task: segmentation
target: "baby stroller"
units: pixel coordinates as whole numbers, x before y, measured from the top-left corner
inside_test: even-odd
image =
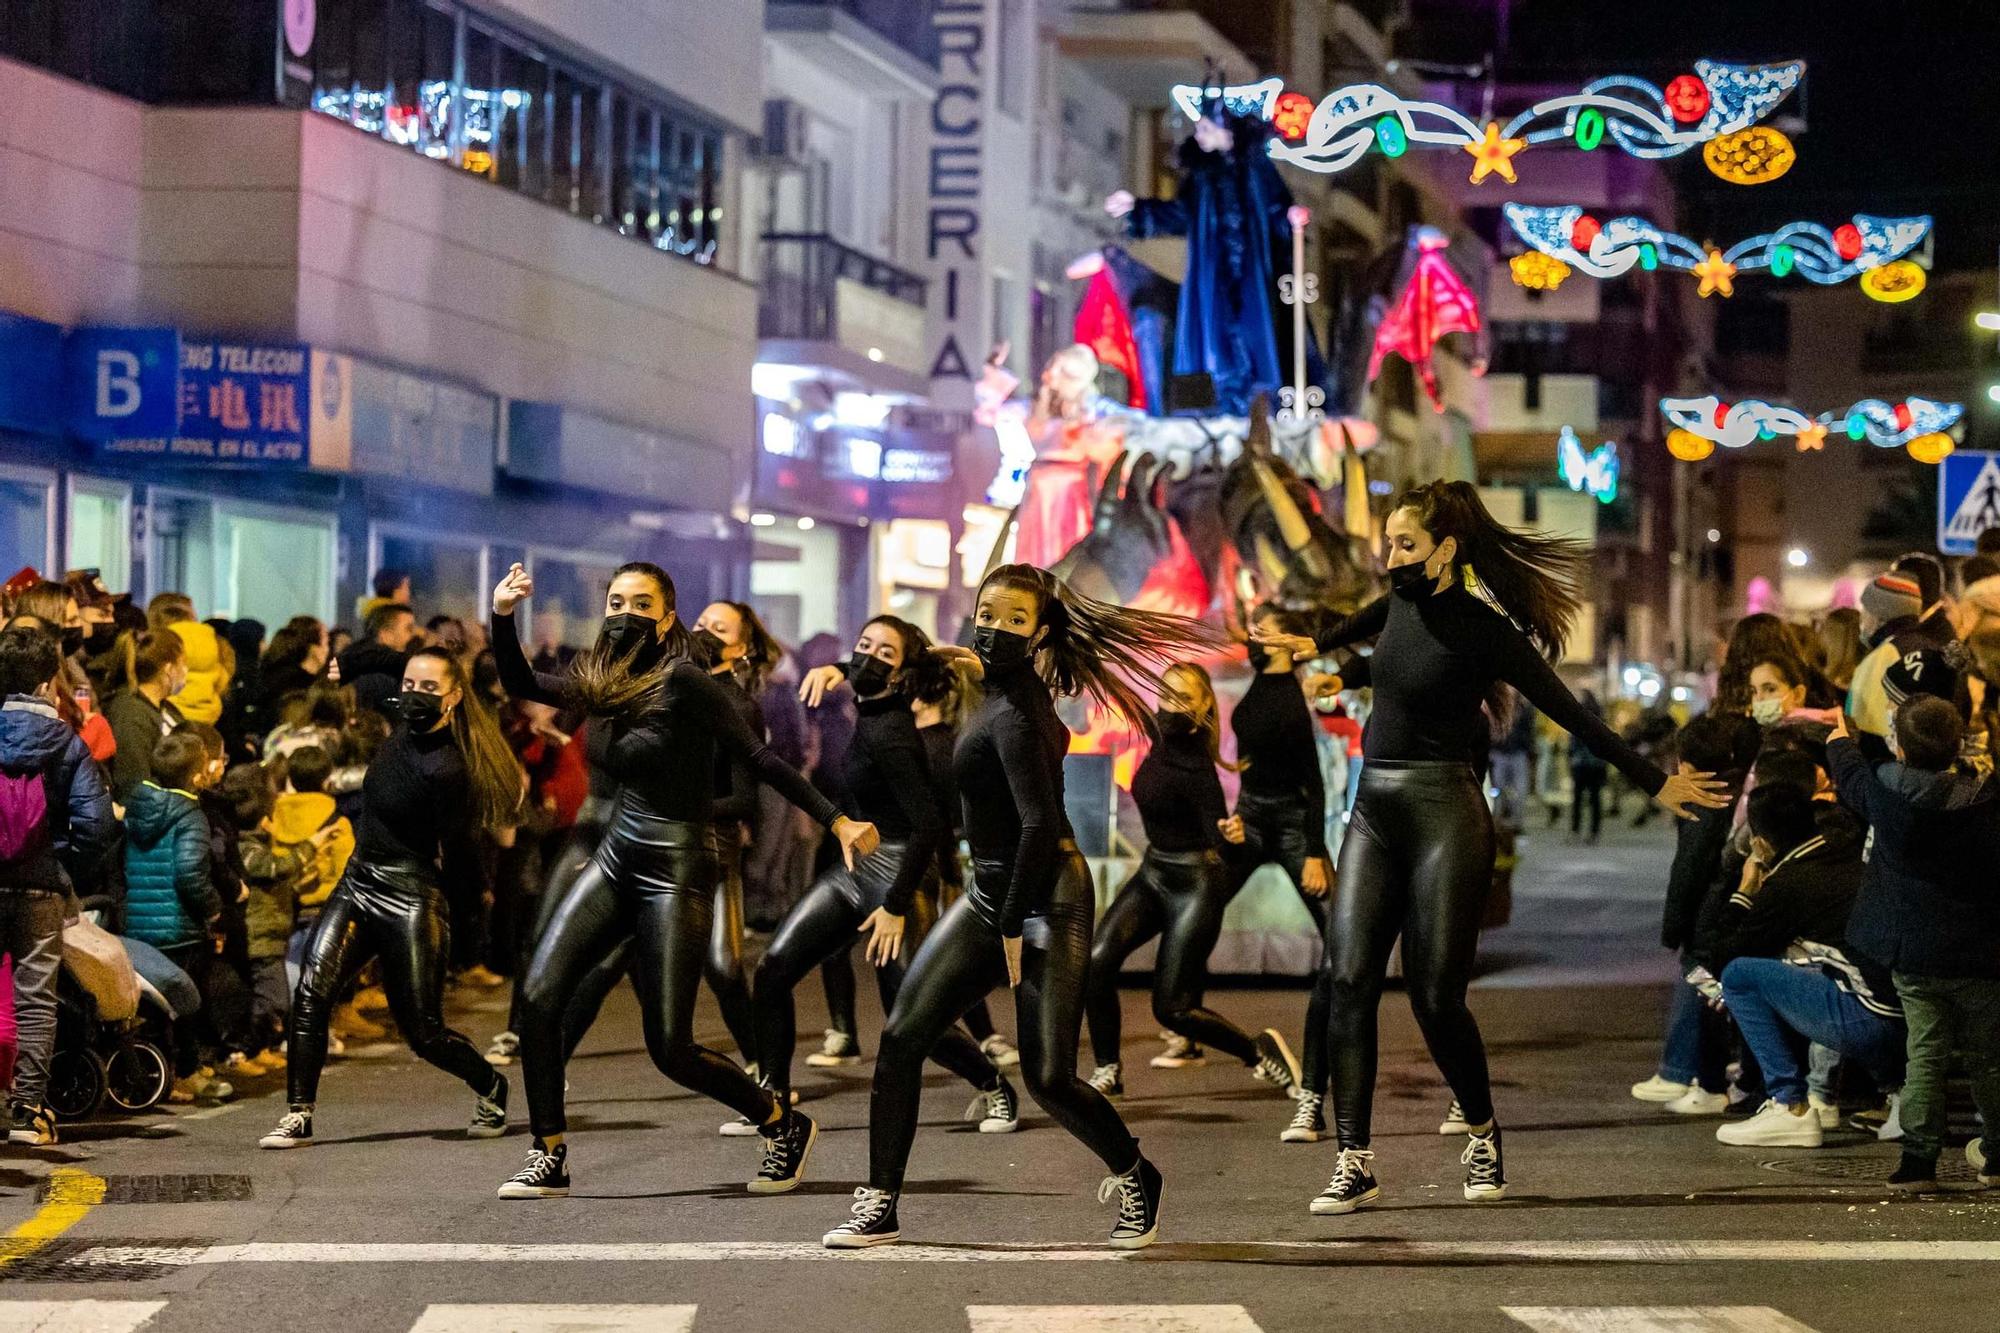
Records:
[[[142,1111],[164,1100],[173,1082],[172,1027],[178,1008],[143,973],[162,974],[153,966],[138,972],[127,955],[99,956],[83,967],[66,930],[65,961],[58,980],[56,1041],[51,1061],[47,1098],[58,1119],[70,1123],[90,1118],[108,1101],[124,1111]],[[103,1012],[123,1012],[130,1004],[130,989],[137,988],[137,1009],[129,1018],[105,1019]],[[200,999],[189,981],[181,1004],[197,1007]],[[122,941],[127,952],[148,947],[135,941]],[[166,990],[177,993],[181,988],[168,980]],[[116,976],[122,961],[123,979]]]

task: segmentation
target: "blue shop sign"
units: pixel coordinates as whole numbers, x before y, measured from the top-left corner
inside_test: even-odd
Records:
[[[43,435],[60,435],[62,420],[62,331],[60,326],[0,310],[0,429],[12,429]]]
[[[295,344],[185,338],[170,330],[92,329],[76,330],[70,335],[68,357],[72,431],[107,453],[154,455],[176,462],[301,467],[306,465],[311,362],[309,349]]]
[[[82,439],[99,443],[123,438],[165,440],[177,432],[180,348],[178,332],[172,329],[89,327],[70,330],[63,344],[70,433]]]

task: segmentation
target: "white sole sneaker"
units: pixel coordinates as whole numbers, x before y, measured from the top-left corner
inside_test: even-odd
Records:
[[[1840,1129],[1843,1123],[1842,1114],[1838,1105],[1816,1100],[1810,1100],[1810,1114],[1816,1117],[1822,1130]]]
[[[1002,1134],[1015,1132],[1022,1126],[1019,1117],[1009,1120],[991,1119],[983,1120],[978,1127],[981,1134]]]
[[[1328,1131],[1288,1127],[1280,1133],[1280,1143],[1314,1143],[1322,1141],[1330,1137]]]
[[[758,1127],[746,1118],[739,1118],[720,1124],[718,1131],[719,1135],[725,1137],[753,1137],[759,1133]]]
[[[1631,1087],[1630,1093],[1635,1100],[1652,1103],[1669,1103],[1677,1100],[1687,1093],[1691,1085],[1671,1082],[1656,1075]]]
[[[1349,1214],[1379,1200],[1381,1191],[1378,1185],[1351,1199],[1335,1201],[1316,1198],[1309,1204],[1309,1210],[1312,1214],[1324,1216]]]
[[[825,1234],[822,1238],[823,1247],[833,1249],[859,1250],[897,1243],[900,1239],[900,1231],[864,1235],[842,1232]]]
[[[1665,1104],[1665,1109],[1673,1114],[1685,1116],[1721,1116],[1730,1104],[1727,1093],[1709,1093],[1698,1087],[1692,1087],[1687,1094],[1672,1102]]]
[[[807,1142],[800,1155],[795,1175],[783,1180],[767,1180],[756,1178],[747,1183],[746,1188],[749,1193],[761,1195],[771,1195],[789,1192],[797,1188],[804,1180],[804,1173],[819,1133],[817,1122],[812,1122]]]
[[[535,1186],[519,1184],[511,1181],[501,1185],[496,1192],[499,1199],[536,1199],[568,1197],[570,1193],[569,1186]]]
[[[260,1138],[258,1145],[261,1150],[286,1150],[310,1147],[313,1143],[312,1138],[296,1138],[288,1136],[270,1135]]]
[[[1508,1187],[1503,1184],[1496,1186],[1479,1186],[1467,1185],[1463,1187],[1463,1195],[1466,1201],[1473,1203],[1491,1203],[1504,1200]]]

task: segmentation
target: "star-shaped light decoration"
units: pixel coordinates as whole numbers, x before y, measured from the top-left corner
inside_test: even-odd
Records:
[[[1711,248],[1701,262],[1692,266],[1691,270],[1700,280],[1698,296],[1704,298],[1718,292],[1725,298],[1733,296],[1733,280],[1738,268],[1724,259],[1720,251]]]
[[[1827,426],[1815,420],[1799,431],[1795,438],[1796,447],[1799,452],[1822,451],[1828,432]]]
[[[1479,142],[1463,144],[1464,149],[1475,158],[1475,164],[1469,180],[1474,186],[1482,183],[1487,176],[1496,172],[1509,184],[1517,183],[1517,176],[1511,158],[1527,146],[1526,138],[1502,138],[1500,124],[1495,120],[1486,125],[1483,139]]]

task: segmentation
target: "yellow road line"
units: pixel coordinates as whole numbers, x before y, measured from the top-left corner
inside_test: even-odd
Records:
[[[106,1181],[88,1172],[71,1167],[57,1167],[50,1175],[45,1201],[35,1214],[0,1238],[0,1267],[32,1254],[76,1225],[106,1194]]]

